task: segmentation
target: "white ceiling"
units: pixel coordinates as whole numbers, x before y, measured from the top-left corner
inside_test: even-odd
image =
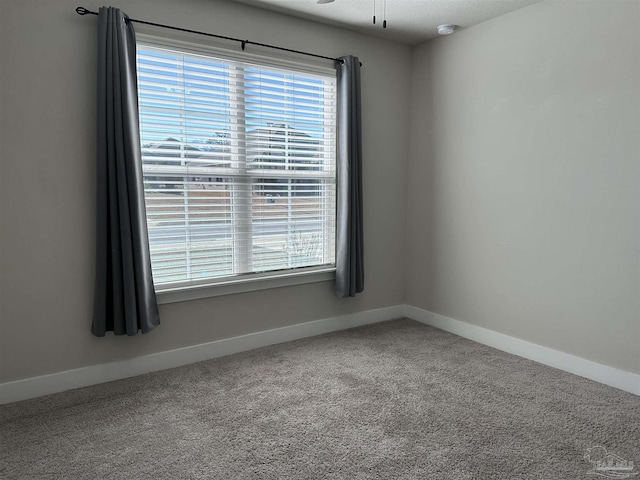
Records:
[[[382,29],[384,0],[339,0],[326,4],[317,4],[315,0],[235,0],[243,3],[353,30],[409,44],[416,44],[437,37],[436,27],[441,24],[454,24],[460,29],[469,27],[518,9],[542,1],[540,0],[386,0],[386,9],[387,29]],[[376,25],[371,24],[374,10],[374,1],[376,9]]]

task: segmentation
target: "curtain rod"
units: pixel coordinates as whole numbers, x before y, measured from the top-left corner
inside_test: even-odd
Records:
[[[245,50],[245,46],[249,44],[274,49],[324,59],[333,61],[343,63],[342,59],[325,56],[287,48],[247,40],[204,32],[188,29],[162,24],[139,20],[131,18],[127,18],[127,21],[148,25],[195,34],[218,38],[237,42],[241,43],[242,50]],[[94,12],[82,7],[77,7],[75,10],[78,15],[98,15],[98,12]]]

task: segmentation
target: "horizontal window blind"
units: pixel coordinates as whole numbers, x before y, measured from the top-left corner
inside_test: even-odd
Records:
[[[176,48],[166,48],[139,43],[137,53],[140,123],[146,207],[153,275],[156,286],[199,284],[255,273],[279,271],[335,264],[335,191],[336,179],[335,156],[335,75],[318,74],[218,57]]]

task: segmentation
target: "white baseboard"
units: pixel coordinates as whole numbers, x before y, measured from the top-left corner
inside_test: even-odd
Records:
[[[0,384],[0,404],[5,404],[69,390],[158,371],[241,352],[257,348],[378,322],[404,317],[405,311],[403,304],[389,307],[338,316],[249,334],[211,342],[142,356],[127,360],[89,366],[57,373],[13,381]]]
[[[96,365],[35,377],[0,384],[0,404],[4,404],[125,378],[176,367],[262,347],[396,318],[406,317],[512,354],[525,358],[617,388],[640,396],[640,375],[600,364],[589,360],[437,314],[409,305],[398,305],[298,324],[182,348],[146,355],[131,359]]]
[[[405,305],[405,316],[414,320],[518,356],[525,358],[580,376],[635,394],[640,396],[640,375],[600,364],[583,358],[536,344],[434,313],[409,305]]]

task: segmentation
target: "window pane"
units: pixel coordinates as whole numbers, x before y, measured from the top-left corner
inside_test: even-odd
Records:
[[[158,285],[192,283],[244,274],[334,264],[335,206],[335,77],[260,66],[167,48],[138,45],[138,60],[140,122],[147,215],[154,281]]]
[[[326,221],[328,217],[332,217],[335,206],[333,201],[332,184],[328,185],[319,179],[303,179],[260,178],[254,183],[252,219],[253,226],[254,266],[255,271],[269,270],[276,268],[293,268],[333,263],[333,226]]]

